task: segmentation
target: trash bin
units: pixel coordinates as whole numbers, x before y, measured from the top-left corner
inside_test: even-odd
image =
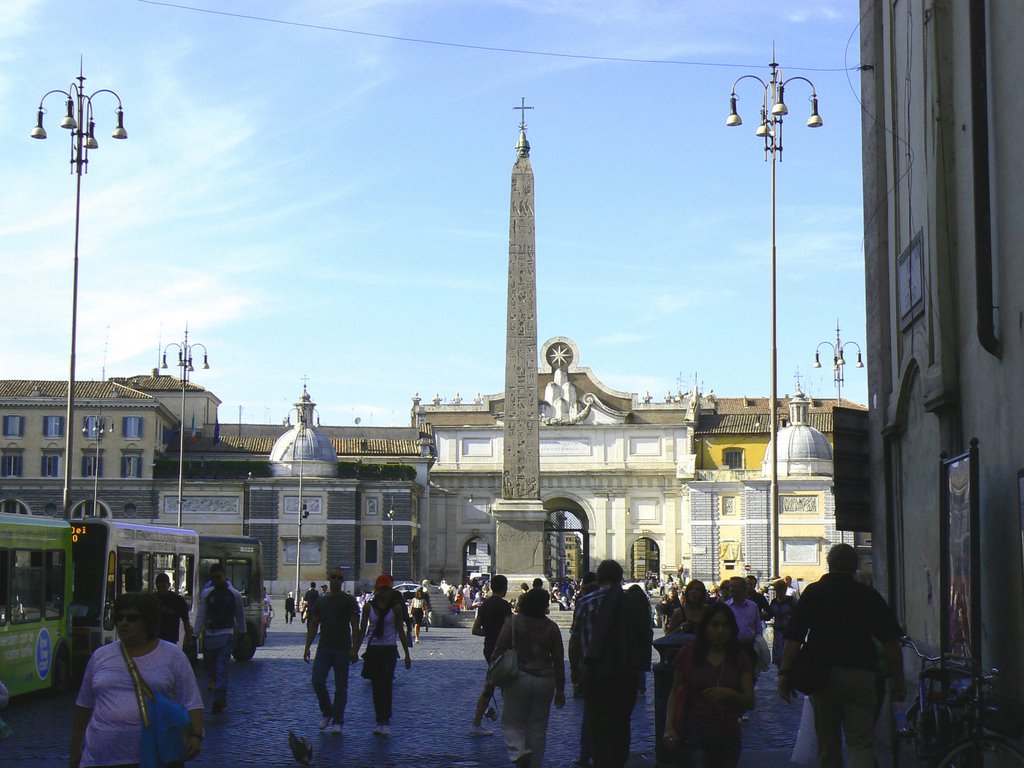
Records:
[[[665,719],[668,697],[671,693],[674,673],[673,659],[682,646],[691,643],[695,638],[693,634],[674,633],[653,640],[653,647],[659,652],[660,660],[653,665],[655,700],[655,735],[656,761],[658,766],[666,766],[675,765],[671,751],[663,744],[662,739],[665,728]]]

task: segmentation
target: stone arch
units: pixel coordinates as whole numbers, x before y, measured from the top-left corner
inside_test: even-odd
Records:
[[[19,499],[14,497],[9,497],[0,500],[0,512],[11,514],[32,515],[33,513],[30,507],[25,503]]]
[[[591,570],[590,544],[591,518],[587,511],[579,501],[566,496],[557,496],[544,501],[544,508],[547,513],[544,529],[544,551],[545,575],[552,579],[570,578],[579,580],[587,570]]]
[[[466,580],[474,573],[485,573],[494,575],[494,544],[478,532],[475,533],[465,541],[462,547],[462,581]]]
[[[643,535],[634,539],[630,547],[630,564],[629,581],[644,581],[652,576],[660,579],[660,548],[656,541],[649,536]]]
[[[110,518],[114,516],[111,508],[103,500],[97,500],[94,511],[93,499],[86,499],[75,503],[71,508],[69,516],[70,519],[81,519],[89,517]]]

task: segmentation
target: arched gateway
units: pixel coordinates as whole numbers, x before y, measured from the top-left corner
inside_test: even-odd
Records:
[[[590,567],[589,534],[586,515],[578,504],[568,499],[554,499],[544,504],[548,511],[544,529],[545,547],[545,563],[546,575],[552,579],[566,578],[579,579]]]

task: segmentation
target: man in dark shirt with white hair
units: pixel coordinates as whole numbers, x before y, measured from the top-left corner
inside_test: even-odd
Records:
[[[891,670],[891,694],[894,700],[902,700],[906,694],[902,657],[898,642],[900,630],[896,617],[880,595],[870,587],[855,580],[857,558],[855,550],[848,544],[837,544],[830,550],[827,558],[829,573],[804,589],[785,634],[786,640],[779,672],[778,692],[788,702],[792,693],[792,674],[801,644],[807,636],[827,661],[827,670],[819,686],[811,694],[821,768],[843,768],[842,740],[845,735],[850,768],[874,768],[873,748],[876,706],[876,674],[878,655],[873,638],[881,642]]]

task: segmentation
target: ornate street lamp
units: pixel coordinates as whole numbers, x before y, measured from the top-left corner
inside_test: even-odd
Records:
[[[779,500],[777,446],[778,441],[777,386],[777,316],[776,197],[776,164],[782,160],[784,119],[789,111],[784,99],[785,88],[793,81],[805,82],[811,89],[811,113],[805,125],[810,128],[822,127],[823,122],[818,113],[818,101],[814,84],[809,79],[799,76],[784,79],[778,64],[773,61],[770,65],[771,78],[767,81],[754,74],[743,75],[734,82],[730,98],[730,111],[725,124],[730,127],[742,126],[742,120],[737,111],[736,85],[745,80],[754,80],[762,87],[762,101],[760,121],[754,135],[764,140],[765,162],[771,161],[771,393],[770,406],[771,452],[772,456],[770,502],[770,530],[771,552],[769,567],[771,573],[779,573]]]
[[[100,443],[105,433],[112,431],[112,426],[108,426],[105,419],[102,415],[96,415],[88,418],[82,429],[83,438],[95,440],[95,452],[93,472],[94,482],[93,504],[90,516],[95,517],[100,517],[98,503],[98,481],[100,474]]]
[[[82,176],[88,171],[88,152],[99,147],[95,134],[95,122],[93,118],[93,99],[100,94],[111,94],[117,101],[116,117],[117,125],[111,135],[115,139],[122,140],[127,138],[121,99],[113,90],[100,89],[90,94],[86,93],[84,87],[85,78],[80,66],[80,74],[67,90],[55,89],[44,94],[40,100],[37,116],[37,124],[30,133],[31,138],[43,140],[48,137],[43,125],[44,103],[49,95],[60,94],[66,98],[66,113],[59,125],[70,132],[71,140],[70,171],[76,175],[75,221],[69,369],[66,412],[63,502],[63,514],[66,519],[70,514],[74,432],[74,392],[76,372],[76,351],[81,185]]]
[[[203,355],[203,369],[209,369],[207,350],[203,344],[198,343],[188,344],[188,329],[186,324],[183,342],[168,344],[164,349],[161,368],[168,369],[167,350],[173,348],[177,348],[181,387],[181,419],[179,441],[179,454],[177,527],[182,527],[183,507],[183,463],[185,420],[185,404],[186,392],[190,373],[194,372],[193,361],[193,350],[197,347],[202,349]]]
[[[389,521],[390,534],[391,544],[390,549],[388,573],[394,577],[394,547],[395,541],[394,522],[395,510],[393,504],[393,499],[389,499],[389,508],[386,514]]]
[[[848,346],[856,347],[857,355],[855,367],[860,368],[864,367],[861,350],[858,343],[852,341],[842,342],[840,335],[840,326],[837,318],[836,335],[836,340],[834,344],[828,341],[823,341],[818,344],[815,354],[814,368],[821,368],[819,353],[822,346],[829,346],[833,352],[833,366],[834,378],[837,394],[836,406],[841,406],[841,391],[844,380],[844,371],[845,364],[844,349]]]

